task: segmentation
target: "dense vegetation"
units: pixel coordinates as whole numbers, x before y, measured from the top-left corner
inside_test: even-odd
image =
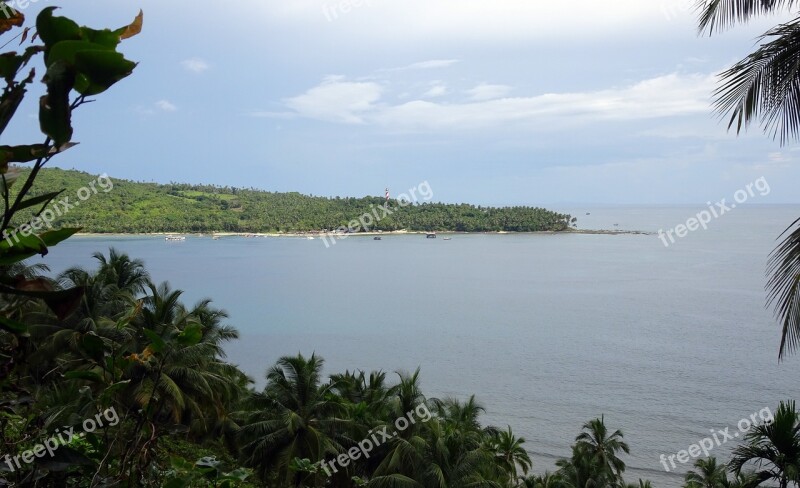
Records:
[[[267,370],[265,387],[258,392],[244,373],[225,360],[223,345],[239,336],[225,321],[226,314],[206,299],[189,307],[181,301],[181,291],[153,282],[143,263],[115,251],[95,254],[96,269],[72,268],[51,279],[45,266],[27,266],[24,260],[71,236],[77,228],[50,230],[31,224],[54,203],[64,185],[71,197],[94,178],[82,173],[42,169],[46,162],[71,147],[71,112],[129,75],[136,66],[115,50],[120,41],[141,31],[142,15],[118,30],[82,28],[45,7],[37,19],[37,33],[23,53],[0,55],[0,73],[7,84],[0,97],[0,135],[10,121],[35,76],[19,74],[39,53],[44,56],[46,93],[41,100],[39,117],[44,143],[0,147],[0,187],[4,209],[0,230],[16,237],[0,241],[0,486],[41,487],[101,487],[120,486],[211,487],[257,486],[270,487],[562,488],[649,487],[649,481],[626,484],[624,455],[630,451],[621,431],[608,429],[602,417],[588,421],[576,437],[569,457],[558,461],[555,473],[530,475],[533,464],[522,440],[510,429],[481,425],[482,406],[475,399],[427,398],[420,389],[420,373],[346,372],[324,377],[322,358],[302,355],[281,357]],[[115,181],[115,191],[96,193],[65,214],[55,224],[105,225],[158,215],[150,230],[295,230],[336,227],[382,203],[381,199],[316,199],[298,195],[180,185],[152,185]],[[687,488],[749,488],[772,482],[782,488],[800,483],[800,417],[793,401],[780,404],[772,422],[751,429],[725,466],[712,458],[698,460],[685,478]],[[538,209],[484,209],[466,206],[419,205],[396,212],[391,223],[402,228],[444,229],[448,225],[500,226],[483,230],[537,230],[568,227],[567,217]],[[204,225],[206,208],[234,228],[157,228],[181,223]],[[24,15],[17,13],[0,22],[0,35],[24,24]],[[29,171],[16,171],[9,163],[33,163]]]
[[[621,432],[609,430],[602,417],[587,422],[576,438],[570,457],[557,461],[557,472],[534,475],[524,440],[507,428],[481,425],[482,405],[473,397],[462,399],[426,397],[420,387],[420,372],[400,373],[349,371],[324,377],[322,357],[297,355],[280,358],[267,372],[265,389],[256,391],[248,377],[224,359],[223,344],[238,337],[236,330],[224,323],[226,314],[207,299],[189,307],[180,301],[181,291],[151,281],[143,263],[111,249],[107,254],[96,253],[96,269],[69,269],[53,280],[40,276],[45,268],[17,265],[1,270],[7,275],[50,284],[54,290],[80,288],[85,291],[72,312],[61,320],[41,299],[0,295],[0,305],[25,327],[25,333],[0,332],[0,358],[5,358],[0,384],[0,485],[49,487],[64,486],[260,486],[274,488],[305,487],[490,487],[494,488],[555,487],[568,488],[650,486],[648,481],[626,484],[624,455],[629,450]],[[686,488],[750,487],[772,480],[783,486],[797,481],[800,464],[800,418],[792,402],[778,407],[774,422],[753,428],[735,453],[729,468],[713,459],[699,459],[686,479]],[[45,450],[26,464],[23,453],[58,437],[58,430],[84,434],[59,442],[51,457]],[[86,424],[87,419],[107,420],[101,428]],[[371,439],[368,455],[354,455]]]
[[[365,214],[380,215],[371,229],[382,230],[491,232],[496,231],[522,232],[567,230],[572,217],[540,208],[526,207],[491,208],[463,204],[459,205],[423,202],[402,207],[397,200],[391,200],[389,207],[394,213],[385,216],[377,209],[386,203],[383,197],[343,198],[328,198],[307,196],[296,193],[275,193],[250,189],[182,184],[156,184],[113,179],[113,189],[80,201],[76,196],[79,189],[98,177],[77,171],[49,168],[41,171],[36,180],[32,194],[44,194],[66,189],[63,195],[80,204],[55,221],[56,226],[82,227],[84,232],[113,233],[185,232],[279,232],[331,230],[344,226]]]

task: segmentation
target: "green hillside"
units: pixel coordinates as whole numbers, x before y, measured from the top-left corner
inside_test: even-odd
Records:
[[[67,189],[57,200],[67,197],[72,209],[54,202],[50,205],[61,214],[53,221],[56,226],[82,227],[84,232],[113,233],[186,232],[279,232],[330,230],[343,226],[365,214],[381,216],[369,230],[450,231],[482,232],[489,231],[527,232],[536,231],[559,231],[568,229],[571,217],[541,208],[525,207],[492,208],[461,204],[447,204],[422,202],[400,208],[398,200],[391,200],[389,206],[393,213],[387,216],[377,208],[385,205],[382,197],[344,198],[313,197],[296,193],[279,193],[256,190],[205,185],[144,183],[112,178],[113,188],[97,180],[98,176],[79,171],[46,168],[37,177],[32,195]],[[94,184],[96,192],[89,191],[90,184]]]

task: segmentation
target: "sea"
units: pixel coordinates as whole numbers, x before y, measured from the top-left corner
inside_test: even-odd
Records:
[[[31,260],[48,264],[54,274],[72,266],[94,267],[92,253],[112,247],[144,261],[155,282],[169,281],[188,305],[207,297],[230,314],[229,323],[239,329],[242,338],[227,346],[228,359],[242,367],[262,389],[266,370],[281,356],[313,353],[325,358],[325,374],[354,370],[395,372],[421,370],[422,389],[429,398],[476,398],[485,409],[483,424],[511,428],[524,439],[536,473],[554,470],[555,460],[566,456],[585,422],[602,416],[610,430],[620,429],[632,452],[624,456],[626,482],[650,479],[656,487],[678,487],[696,457],[676,455],[704,442],[708,454],[724,462],[753,422],[769,418],[781,401],[799,397],[800,356],[777,360],[781,327],[766,304],[766,268],[768,256],[783,231],[800,215],[800,206],[743,204],[713,218],[703,227],[666,237],[665,233],[709,208],[705,206],[581,206],[554,209],[577,217],[579,229],[642,231],[646,234],[439,234],[435,240],[417,234],[343,238],[326,247],[322,240],[291,237],[231,237],[189,236],[182,242],[166,242],[163,236],[76,236],[53,248],[46,257]]]

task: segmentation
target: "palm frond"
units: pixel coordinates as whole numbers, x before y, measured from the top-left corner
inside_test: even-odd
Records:
[[[791,9],[799,0],[700,0],[697,4],[700,14],[699,28],[700,32],[708,31],[709,35],[716,31],[725,29],[736,23],[745,22],[755,16],[772,13],[781,9]]]
[[[800,225],[800,219],[796,219],[783,234],[787,236],[770,255],[767,272],[770,276],[766,286],[768,293],[768,306],[774,306],[775,314],[782,324],[782,333],[779,351],[779,359],[796,350],[800,342]],[[789,231],[796,226],[795,230]]]
[[[781,145],[792,139],[797,139],[800,134],[800,17],[792,21],[778,26],[764,34],[761,39],[764,43],[759,46],[757,50],[720,75],[724,83],[715,92],[715,109],[720,116],[730,115],[728,128],[736,126],[737,134],[757,120],[774,139],[780,136]]]

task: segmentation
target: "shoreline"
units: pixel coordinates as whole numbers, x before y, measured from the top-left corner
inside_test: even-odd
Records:
[[[561,231],[535,231],[527,232],[505,231],[469,232],[461,231],[437,231],[433,232],[415,231],[387,231],[379,232],[375,231],[346,234],[325,233],[316,231],[304,232],[270,233],[224,232],[166,232],[144,233],[114,233],[80,232],[75,234],[76,237],[133,237],[140,236],[144,237],[175,236],[200,237],[273,237],[306,238],[311,237],[316,238],[327,237],[338,238],[410,235],[425,235],[432,233],[439,235],[564,235],[570,234],[593,235],[656,235],[655,232],[632,230],[612,230],[573,229]]]

